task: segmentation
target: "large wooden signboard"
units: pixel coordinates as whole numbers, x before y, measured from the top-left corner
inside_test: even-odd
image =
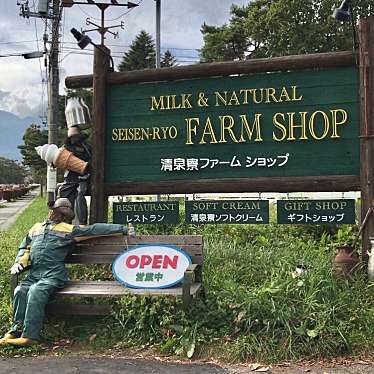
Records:
[[[93,139],[92,180],[90,222],[107,221],[107,196],[118,194],[187,193],[202,192],[249,192],[338,191],[361,190],[361,219],[371,209],[374,199],[373,185],[374,135],[373,117],[374,97],[374,41],[374,18],[359,19],[359,51],[329,53],[218,63],[119,73],[109,71],[109,52],[102,46],[95,46],[94,74],[66,78],[67,89],[93,87]],[[367,261],[368,237],[374,233],[374,219],[370,218],[362,232],[363,242],[363,258]]]
[[[230,178],[279,177],[359,175],[359,80],[357,67],[287,72],[139,84],[115,85],[110,86],[107,97],[107,123],[105,137],[105,183],[138,182],[153,182],[183,180],[213,180]],[[179,192],[185,192],[182,185]]]

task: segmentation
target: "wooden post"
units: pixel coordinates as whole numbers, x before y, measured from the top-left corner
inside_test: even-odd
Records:
[[[92,139],[92,158],[91,193],[90,216],[89,220],[90,224],[97,222],[107,222],[108,212],[108,204],[107,197],[104,192],[104,178],[105,156],[105,137],[106,115],[106,98],[107,76],[109,71],[110,57],[110,51],[104,45],[95,46],[94,51],[93,94],[93,116]]]
[[[361,198],[361,223],[374,202],[374,171],[373,167],[374,163],[374,18],[370,17],[365,19],[361,19],[359,23],[359,34],[360,48],[359,52],[360,68],[360,102],[361,106],[360,125],[360,156],[361,172],[360,170]],[[368,261],[367,251],[370,246],[369,237],[374,237],[374,215],[372,214],[369,218],[362,232],[362,260],[366,262]]]

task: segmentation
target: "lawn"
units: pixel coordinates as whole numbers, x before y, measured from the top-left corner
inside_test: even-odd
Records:
[[[198,300],[188,313],[180,309],[180,303],[168,298],[127,297],[114,301],[114,313],[107,318],[72,318],[65,320],[54,319],[47,322],[43,332],[45,347],[27,351],[33,353],[48,350],[53,346],[68,341],[68,347],[61,348],[61,353],[68,352],[70,346],[76,344],[87,350],[125,349],[150,347],[160,354],[175,354],[185,357],[214,357],[224,361],[241,362],[253,360],[271,363],[286,360],[308,359],[371,355],[374,350],[374,284],[368,282],[363,270],[357,272],[349,279],[336,278],[332,273],[331,266],[337,244],[351,241],[357,228],[353,226],[344,226],[338,229],[319,226],[279,225],[273,223],[268,225],[205,225],[145,226],[137,228],[137,233],[174,234],[204,234],[205,259],[203,272],[206,298]],[[18,219],[11,229],[4,233],[0,233],[0,282],[1,286],[0,311],[1,333],[5,332],[11,317],[9,293],[9,269],[14,259],[18,244],[29,228],[37,221],[43,220],[47,212],[44,200],[38,198]],[[97,268],[93,270],[85,269],[100,278],[108,269]],[[306,265],[307,271],[300,276],[294,271],[298,264]],[[12,355],[18,352],[10,348],[1,348],[0,355]]]

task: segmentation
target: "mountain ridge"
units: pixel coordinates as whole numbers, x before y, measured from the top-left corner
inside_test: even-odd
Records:
[[[27,128],[32,124],[42,125],[41,118],[29,116],[22,118],[13,113],[2,110],[0,110],[0,132],[3,136],[0,136],[0,156],[5,157],[9,159],[20,161],[22,160],[22,156],[17,146],[22,145],[23,143],[23,136]]]

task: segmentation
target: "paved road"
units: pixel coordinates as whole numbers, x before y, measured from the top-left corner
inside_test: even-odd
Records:
[[[40,190],[36,189],[31,191],[26,195],[20,198],[15,201],[9,202],[4,201],[0,204],[5,207],[0,207],[0,231],[4,231],[8,229],[15,221],[17,217],[21,214],[23,210],[27,208],[27,207],[38,194]]]
[[[0,358],[0,373],[21,374],[108,374],[116,373],[125,374],[151,374],[155,373],[170,374],[242,374],[257,373],[247,366],[236,366],[222,367],[212,364],[177,363],[163,362],[156,360],[133,359],[121,358],[100,358],[76,356],[65,357],[44,357],[22,358]],[[355,365],[336,366],[332,368],[319,366],[287,368],[271,368],[266,372],[270,374],[278,374],[282,373],[293,374],[374,374],[374,365],[353,364]]]

